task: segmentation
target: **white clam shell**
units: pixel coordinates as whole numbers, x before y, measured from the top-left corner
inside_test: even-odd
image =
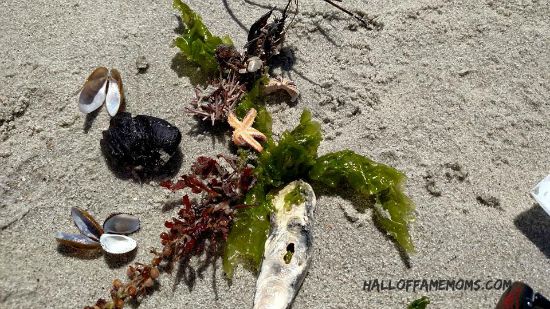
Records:
[[[124,254],[129,252],[133,250],[137,247],[137,242],[133,239],[129,237],[123,235],[109,234],[106,233],[100,236],[100,243],[104,251],[111,254]]]
[[[105,100],[106,108],[110,116],[115,116],[119,109],[123,100],[122,83],[121,75],[116,69],[112,69],[110,73],[109,84]]]
[[[110,116],[115,116],[120,106],[121,96],[118,85],[117,85],[115,80],[111,78],[109,88],[106,97],[106,107],[108,112]]]

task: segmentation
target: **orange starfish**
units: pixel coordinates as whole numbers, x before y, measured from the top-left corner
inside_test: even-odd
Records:
[[[265,135],[251,126],[252,125],[258,112],[253,108],[251,108],[241,122],[239,121],[235,115],[231,112],[228,116],[228,122],[230,126],[234,129],[232,139],[235,144],[239,146],[248,145],[255,149],[256,151],[261,152],[263,149],[262,145],[256,140],[264,141],[267,139]]]

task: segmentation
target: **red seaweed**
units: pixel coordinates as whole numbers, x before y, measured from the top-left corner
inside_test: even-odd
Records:
[[[175,182],[169,181],[163,181],[160,185],[175,192],[188,188],[192,193],[202,195],[196,199],[191,199],[187,193],[181,198],[181,206],[176,215],[170,219],[165,221],[164,225],[168,230],[160,234],[162,250],[152,249],[153,258],[149,264],[136,263],[128,267],[127,274],[130,280],[124,284],[119,278],[113,281],[110,293],[112,301],[99,299],[94,306],[85,307],[85,309],[121,309],[129,300],[136,300],[149,294],[157,284],[156,280],[161,272],[170,272],[176,262],[206,253],[217,254],[227,238],[236,210],[245,207],[242,203],[246,194],[256,182],[252,167],[237,157],[219,155],[215,158],[200,156],[192,166],[190,173],[183,175]]]

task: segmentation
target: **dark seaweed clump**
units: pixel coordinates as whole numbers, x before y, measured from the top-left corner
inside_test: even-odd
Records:
[[[201,17],[186,4],[180,0],[174,0],[174,7],[180,11],[182,23],[186,26],[182,35],[175,39],[174,43],[186,57],[190,61],[198,65],[206,72],[219,76],[211,80],[205,89],[199,87],[195,89],[196,97],[186,109],[190,113],[203,121],[210,121],[213,127],[218,121],[225,122],[229,113],[233,111],[244,95],[254,87],[264,74],[267,67],[271,66],[273,57],[279,54],[285,37],[285,22],[288,16],[287,11],[292,1],[289,1],[280,18],[274,17],[272,22],[269,21],[273,14],[274,8],[258,19],[250,28],[244,53],[239,52],[227,36],[221,37],[213,35],[203,23]]]
[[[144,115],[138,115],[134,117],[129,113],[121,112],[111,119],[109,129],[103,132],[103,138],[101,142],[102,149],[111,168],[117,171],[128,171],[139,174],[155,174],[163,171],[163,169],[176,153],[181,139],[181,134],[179,129],[165,120],[156,117]]]

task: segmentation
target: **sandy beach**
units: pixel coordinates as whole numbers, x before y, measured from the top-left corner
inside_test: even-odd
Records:
[[[300,9],[285,39],[288,62],[281,73],[295,81],[302,95],[295,104],[283,95],[270,98],[268,108],[273,116],[276,136],[296,125],[303,108],[310,109],[324,132],[319,154],[348,149],[399,169],[408,177],[406,192],[416,204],[416,221],[411,228],[416,251],[407,261],[390,239],[373,224],[371,209],[363,213],[356,211],[357,197],[318,193],[313,263],[292,308],[401,308],[424,295],[432,300],[428,308],[493,308],[503,291],[494,286],[500,280],[524,281],[549,298],[550,294],[550,218],[528,194],[532,187],[550,173],[550,6],[547,0],[423,1],[344,0],[344,7],[374,19],[381,27],[371,31],[321,0],[300,0]],[[182,196],[162,188],[154,180],[143,184],[116,176],[107,166],[100,147],[101,133],[109,127],[109,116],[103,108],[91,122],[78,110],[77,97],[85,78],[97,66],[117,68],[123,75],[128,112],[164,118],[182,130],[182,164],[176,175],[186,172],[197,156],[230,152],[230,135],[215,135],[201,127],[184,110],[194,96],[193,87],[205,79],[170,43],[177,35],[178,22],[170,0],[103,1],[4,1],[0,2],[0,264],[0,308],[82,308],[108,296],[113,278],[125,278],[128,261],[109,258],[100,253],[86,256],[60,251],[54,237],[55,231],[77,232],[70,217],[71,206],[86,209],[101,221],[113,212],[133,213],[141,219],[142,229],[133,236],[139,245],[133,261],[150,261],[149,248],[158,247],[164,221],[176,213],[164,207]],[[256,276],[240,267],[230,283],[225,278],[219,261],[201,273],[191,272],[178,283],[175,276],[161,275],[160,288],[142,302],[139,308],[252,308]],[[284,7],[286,0],[187,1],[216,35],[230,35],[237,47],[246,43],[247,28],[271,6]],[[400,280],[478,280],[483,287],[476,291],[370,290],[364,285],[376,279],[395,284]],[[139,75],[135,60],[144,56],[150,68]]]

